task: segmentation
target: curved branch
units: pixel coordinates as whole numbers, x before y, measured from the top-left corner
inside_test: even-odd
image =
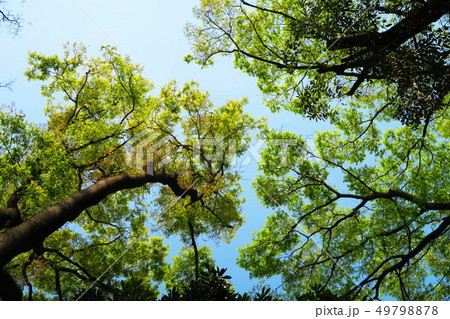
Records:
[[[390,273],[402,269],[405,264],[407,263],[417,255],[429,244],[447,231],[447,229],[450,224],[450,215],[442,220],[442,223],[433,231],[423,238],[421,242],[412,250],[408,254],[400,256],[401,260],[390,267],[384,270],[376,279],[376,283],[374,288],[378,295],[378,292],[381,284],[384,278]]]
[[[422,6],[408,13],[406,17],[389,29],[383,32],[374,32],[330,39],[327,43],[328,50],[335,50],[355,48],[361,48],[356,53],[341,59],[343,64],[326,67],[318,70],[319,73],[332,72],[341,75],[348,69],[363,68],[363,71],[357,75],[357,79],[347,95],[353,95],[359,87],[368,77],[369,72],[377,62],[384,58],[390,53],[398,49],[404,43],[423,31],[431,24],[437,21],[450,11],[450,0],[430,0]]]
[[[198,201],[200,197],[197,191],[191,187],[185,188],[179,185],[176,174],[169,174],[162,170],[157,170],[152,176],[144,173],[134,175],[122,174],[100,180],[95,184],[68,197],[56,204],[42,211],[19,225],[0,233],[0,267],[4,266],[13,258],[19,254],[32,249],[36,242],[42,241],[51,234],[57,230],[67,222],[76,219],[82,211],[89,207],[97,204],[109,195],[121,190],[140,187],[148,183],[158,183],[169,186],[175,195],[184,198],[188,196],[194,201]]]
[[[333,47],[329,50],[335,50],[356,47],[369,47],[377,50],[390,51],[394,50],[403,43],[418,33],[422,32],[428,25],[437,21],[444,15],[448,13],[450,9],[450,0],[431,0],[422,6],[408,13],[406,17],[386,31],[381,33],[376,32],[365,34],[359,34],[330,40],[329,43],[333,43]]]
[[[286,13],[279,11],[271,9],[265,8],[252,4],[248,3],[247,1],[241,0],[241,3],[245,5],[253,8],[259,10],[280,15],[288,19],[295,21],[298,21],[293,17],[291,16]]]
[[[8,12],[3,9],[1,10],[0,11],[0,22],[3,23],[4,23],[10,26],[12,32],[17,33],[21,27],[21,19],[17,16],[13,15],[12,13],[8,11]],[[0,3],[1,5],[1,1]]]
[[[85,210],[86,214],[89,218],[90,219],[96,223],[107,225],[111,227],[115,228],[119,231],[121,236],[123,236],[123,235],[122,231],[125,229],[117,225],[110,222],[105,221],[94,218],[91,214],[87,208]]]
[[[84,281],[88,281],[95,282],[98,287],[103,289],[109,292],[115,292],[115,289],[101,282],[97,278],[92,275],[81,265],[59,251],[55,249],[48,248],[44,251],[54,253],[60,257],[63,260],[76,267],[78,270],[65,267],[57,266],[53,266],[56,273],[62,271],[74,274],[77,277]],[[77,270],[81,271],[85,276],[80,275]]]

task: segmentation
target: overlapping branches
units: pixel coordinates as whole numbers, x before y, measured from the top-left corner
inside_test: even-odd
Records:
[[[215,11],[207,6],[198,15],[206,27],[188,35],[194,40],[195,50],[200,63],[206,63],[217,54],[236,54],[238,67],[260,79],[261,83],[268,82],[263,90],[278,97],[280,93],[273,85],[280,81],[280,75],[289,76],[297,73],[296,83],[292,85],[292,79],[285,83],[291,85],[283,94],[299,95],[302,99],[306,93],[299,92],[298,88],[305,78],[316,79],[316,74],[334,74],[338,76],[328,78],[328,96],[356,95],[364,82],[383,81],[397,90],[396,106],[398,110],[394,117],[406,124],[424,123],[431,115],[447,107],[443,104],[445,96],[450,89],[450,67],[448,63],[448,20],[447,16],[450,9],[450,1],[433,0],[404,7],[395,5],[385,6],[375,3],[370,5],[357,2],[359,15],[355,15],[351,8],[333,1],[303,3],[308,9],[283,6],[282,0],[269,5],[263,1],[254,3],[242,0],[239,4],[223,3],[224,9]],[[341,19],[345,21],[322,21],[313,27],[316,9],[320,17],[324,11],[338,12],[337,20]],[[267,71],[257,70],[262,65],[277,69],[281,72],[275,71],[276,81],[267,77]],[[312,44],[324,45],[318,53]],[[313,90],[315,86],[308,86],[305,90]],[[302,107],[313,108],[306,103]],[[326,94],[324,88],[320,94]]]

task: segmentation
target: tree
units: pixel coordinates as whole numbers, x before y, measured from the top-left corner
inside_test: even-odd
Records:
[[[224,270],[214,265],[209,248],[196,245],[200,235],[230,241],[242,223],[239,175],[233,168],[234,158],[244,153],[251,128],[260,128],[260,138],[275,141],[264,148],[254,188],[263,204],[276,210],[249,244],[240,249],[239,265],[258,278],[281,275],[286,300],[357,300],[376,299],[388,296],[404,300],[438,300],[449,298],[448,272],[449,184],[449,67],[448,0],[409,1],[324,0],[320,1],[258,0],[254,3],[234,0],[203,0],[195,12],[203,26],[188,25],[187,32],[195,47],[186,60],[209,66],[216,54],[233,55],[236,67],[258,78],[258,84],[273,112],[283,108],[315,120],[327,120],[336,129],[317,133],[313,150],[299,133],[274,131],[242,111],[246,101],[230,101],[217,109],[193,81],[180,88],[173,81],[162,87],[158,96],[151,95],[153,86],[142,74],[142,68],[108,46],[101,48],[102,58],[88,58],[82,45],[67,46],[62,56],[31,53],[27,78],[45,82],[41,91],[48,100],[45,111],[49,119],[42,127],[25,121],[24,115],[12,108],[0,111],[0,299],[20,300],[25,291],[28,300],[155,300],[160,298],[159,286],[163,283],[168,292],[162,299],[183,300],[271,300],[279,298],[267,287],[251,296],[236,294]],[[156,230],[166,235],[179,235],[185,246],[171,264],[167,262],[168,248],[160,237],[150,237],[148,232]],[[1,7],[1,16],[12,17]]]
[[[317,119],[324,119],[331,112],[330,103],[333,99],[356,95],[359,88],[360,92],[382,85],[390,88],[390,100],[393,117],[407,124],[422,122],[436,111],[442,109],[445,94],[449,89],[449,76],[448,55],[449,49],[448,16],[450,1],[435,0],[429,1],[328,1],[257,1],[255,5],[245,1],[223,0],[204,0],[195,11],[197,18],[202,22],[202,26],[188,25],[187,34],[194,42],[194,56],[187,56],[188,61],[194,60],[203,65],[210,65],[216,54],[234,54],[236,67],[258,78],[260,90],[269,96],[268,106],[274,111],[283,106],[291,111]],[[306,76],[309,80],[307,84],[302,82]]]
[[[120,56],[113,47],[101,48],[102,58],[88,58],[83,45],[66,46],[62,57],[31,53],[26,74],[30,80],[46,81],[41,90],[48,101],[45,111],[49,119],[45,127],[25,122],[24,115],[12,109],[0,112],[0,165],[1,169],[0,226],[0,281],[16,279],[20,287],[13,290],[0,288],[1,299],[19,299],[22,290],[28,291],[28,299],[45,299],[106,298],[130,295],[137,296],[135,287],[144,286],[141,298],[157,298],[157,285],[163,281],[168,248],[159,237],[148,237],[148,230],[157,228],[166,235],[178,234],[183,241],[197,249],[195,241],[198,236],[203,235],[229,241],[243,222],[240,209],[242,201],[238,173],[232,170],[233,157],[242,154],[249,139],[248,130],[263,124],[242,111],[246,101],[230,101],[216,109],[195,82],[185,84],[180,90],[174,81],[161,88],[159,96],[150,95],[153,85],[142,76],[142,67],[132,64],[129,58]],[[131,162],[132,150],[137,153]]]
[[[174,257],[174,261],[170,270],[166,272],[165,286],[168,293],[160,299],[164,301],[186,300],[207,301],[227,301],[234,300],[237,295],[229,281],[232,277],[225,275],[226,269],[217,268],[211,256],[211,250],[205,247],[197,252],[202,255],[199,259],[199,265],[202,269],[194,269],[192,261],[195,259],[193,249],[187,251],[181,256]]]
[[[165,283],[167,292],[160,300],[165,301],[249,301],[253,300],[260,301],[283,300],[276,296],[276,292],[264,286],[249,294],[248,293],[240,294],[235,292],[233,287],[230,282],[231,276],[225,274],[228,269],[216,267],[214,262],[211,257],[211,251],[206,247],[202,247],[203,257],[201,263],[202,269],[197,272],[192,266],[192,250],[187,250],[180,256],[174,257],[174,262],[167,274]]]
[[[308,147],[304,138],[298,134],[267,129],[261,133],[264,139],[286,140],[283,145],[269,145],[263,152],[259,168],[262,174],[255,179],[254,187],[262,202],[276,211],[248,245],[240,250],[239,265],[260,279],[281,274],[286,292],[291,299],[316,291],[317,295],[330,294],[342,299],[376,299],[387,296],[403,300],[445,299],[449,296],[448,273],[448,237],[450,198],[448,164],[450,118],[448,114],[450,79],[448,58],[450,38],[448,31],[450,1],[294,1],[284,0],[264,1],[203,0],[194,11],[201,25],[188,25],[186,31],[193,44],[193,54],[186,57],[186,61],[195,61],[204,66],[212,65],[215,55],[233,55],[235,66],[258,79],[258,86],[265,95],[267,106],[276,111],[282,108],[315,120],[327,120],[336,130],[317,132],[314,151]],[[284,159],[279,156],[284,152],[288,155]]]

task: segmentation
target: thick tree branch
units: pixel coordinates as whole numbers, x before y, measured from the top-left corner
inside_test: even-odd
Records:
[[[134,175],[122,174],[101,180],[95,184],[70,196],[56,204],[44,210],[17,226],[0,233],[0,268],[16,256],[31,249],[35,246],[36,242],[40,242],[57,230],[67,222],[76,219],[82,211],[89,207],[97,204],[107,196],[120,190],[129,189],[140,187],[148,183],[159,183],[169,186],[175,195],[184,198],[188,196],[194,201],[198,201],[200,197],[196,189],[182,187],[178,183],[176,174],[169,174],[162,170],[157,170],[152,176],[144,173]]]
[[[388,30],[381,33],[375,32],[376,33],[360,34],[336,39],[332,39],[328,42],[334,44],[329,50],[336,50],[355,47],[369,47],[377,50],[392,51],[406,41],[424,30],[429,25],[434,22],[435,22],[450,11],[450,0],[431,0],[422,6],[408,13],[405,18],[393,26]]]
[[[12,227],[17,225],[21,223],[22,219],[18,210],[16,209],[11,208],[8,208],[4,209],[0,209],[0,229],[4,228],[5,227]]]
[[[342,64],[325,67],[317,70],[319,73],[334,72],[339,75],[343,75],[349,69],[363,69],[363,72],[357,75],[357,79],[347,95],[353,95],[359,87],[366,79],[371,78],[371,69],[392,52],[396,50],[404,43],[418,34],[422,32],[431,24],[437,21],[450,11],[450,0],[430,0],[422,6],[410,12],[399,22],[389,29],[383,32],[375,32],[363,34],[358,34],[345,37],[330,39],[327,43],[328,50],[336,50],[354,48],[361,48],[357,52],[347,57],[342,59]],[[437,70],[435,73],[443,71]]]

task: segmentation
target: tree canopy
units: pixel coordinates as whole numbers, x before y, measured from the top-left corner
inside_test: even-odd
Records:
[[[217,108],[195,82],[179,85],[173,80],[154,93],[156,86],[143,76],[143,68],[111,46],[101,47],[101,57],[90,57],[82,44],[66,45],[62,56],[30,52],[27,79],[41,82],[48,122],[39,126],[29,122],[14,106],[1,108],[0,117],[0,294],[1,300],[336,300],[376,300],[388,297],[400,300],[444,300],[450,295],[449,276],[450,142],[449,1],[283,0],[201,0],[194,10],[197,21],[186,26],[186,34],[194,47],[184,60],[212,67],[215,55],[233,56],[235,67],[257,79],[267,107],[274,112],[284,109],[317,122],[318,129],[311,148],[300,128],[294,132],[278,131],[245,112],[246,99],[229,101]],[[254,233],[252,241],[239,249],[238,265],[260,280],[280,275],[282,294],[265,287],[251,294],[236,294],[226,271],[215,264],[210,246],[197,246],[199,236],[230,242],[244,222],[242,190],[234,159],[245,154],[254,128],[265,142],[253,187],[262,204],[273,211],[262,229]],[[169,247],[162,237],[177,235],[185,246],[169,262]],[[334,129],[321,131],[320,124],[326,122]],[[0,9],[3,19],[12,15]]]
[[[259,169],[262,173],[254,180],[254,188],[263,203],[276,211],[248,245],[240,250],[239,265],[258,278],[282,275],[284,289],[291,298],[304,294],[318,285],[321,292],[327,289],[347,299],[375,299],[388,296],[401,300],[444,299],[449,296],[448,273],[449,179],[448,171],[449,135],[449,42],[449,1],[263,1],[203,0],[195,13],[201,25],[189,24],[185,30],[193,45],[193,54],[186,57],[187,62],[195,61],[204,66],[212,65],[215,55],[233,55],[235,67],[259,79],[258,86],[265,96],[267,106],[276,111],[282,108],[316,120],[327,120],[336,129],[316,132],[314,152],[305,147],[305,138],[295,133],[263,130],[262,137],[293,140],[297,147],[289,147],[287,159],[280,159],[281,145],[270,145],[263,151]]]
[[[282,107],[314,119],[323,119],[333,112],[331,101],[348,96],[357,96],[372,89],[387,90],[390,111],[393,117],[407,124],[423,122],[436,111],[443,108],[443,100],[449,88],[448,70],[448,54],[449,46],[448,21],[449,1],[436,0],[428,1],[329,1],[258,1],[254,4],[244,1],[222,0],[203,0],[195,12],[197,18],[202,22],[201,26],[191,25],[187,26],[187,35],[194,41],[194,56],[187,56],[187,60],[195,60],[203,65],[210,65],[217,54],[234,54],[236,67],[258,78],[258,84],[261,91],[269,96],[268,105],[273,111]],[[307,75],[308,81],[302,81]]]
[[[203,234],[226,241],[230,240],[244,221],[239,207],[242,202],[239,175],[232,168],[233,158],[243,153],[248,130],[263,124],[242,111],[246,101],[228,101],[223,107],[214,107],[196,83],[187,83],[180,89],[173,81],[161,89],[159,96],[151,96],[152,84],[142,76],[142,68],[121,56],[111,47],[103,47],[101,58],[88,58],[82,45],[67,47],[62,57],[30,53],[30,66],[26,73],[29,79],[43,81],[42,94],[49,99],[45,110],[50,121],[42,128],[25,122],[23,114],[5,110],[1,113],[1,128],[2,205],[4,209],[0,210],[0,265],[5,266],[28,287],[30,297],[34,286],[43,294],[53,294],[62,299],[73,299],[77,292],[73,287],[82,287],[91,281],[98,288],[111,292],[130,281],[143,280],[152,290],[163,278],[167,248],[160,239],[148,237],[150,226],[155,226],[166,235],[178,234],[187,245],[195,244],[195,238]],[[132,148],[139,145],[144,156],[133,155],[125,149],[127,145]],[[113,267],[114,277],[102,274],[104,265]],[[29,268],[34,268],[33,276],[26,275]],[[210,140],[218,143],[208,145]]]

